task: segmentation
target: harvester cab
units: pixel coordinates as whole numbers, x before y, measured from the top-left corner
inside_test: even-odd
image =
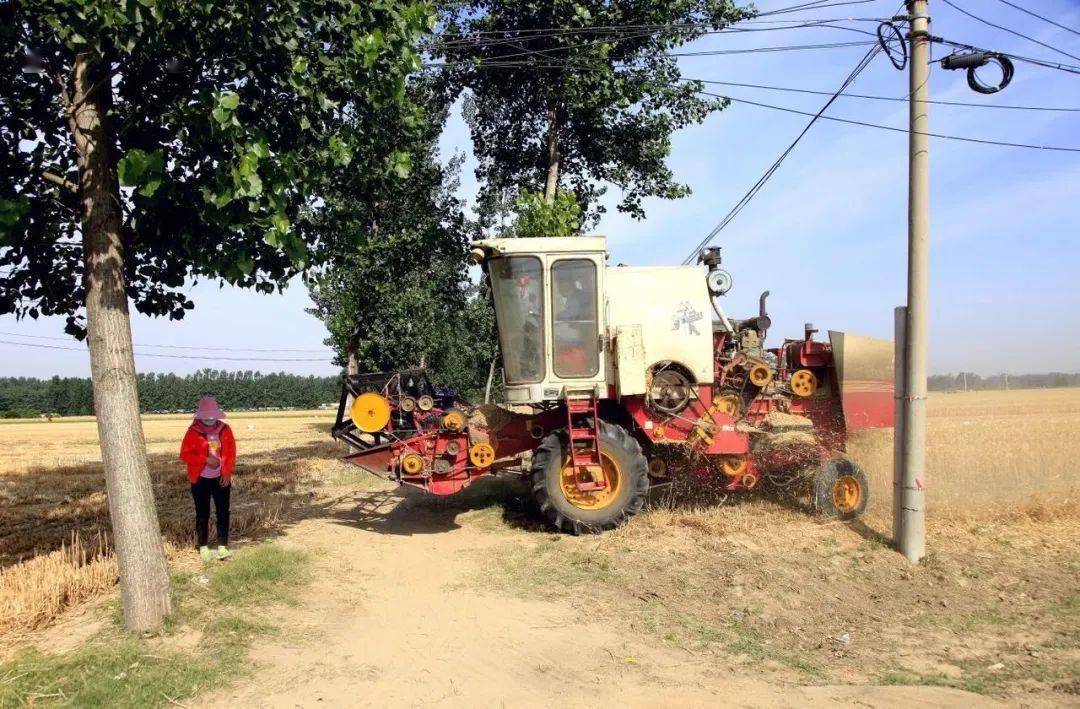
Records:
[[[508,404],[544,404],[581,396],[607,399],[646,394],[647,372],[661,363],[684,369],[690,381],[708,385],[713,379],[712,329],[709,316],[709,293],[699,267],[608,267],[605,239],[601,237],[496,239],[473,243],[472,260],[482,265],[490,281],[503,360],[506,397]]]
[[[573,532],[609,530],[640,510],[651,487],[669,484],[676,474],[706,480],[728,492],[752,490],[764,480],[787,487],[800,482],[814,508],[846,520],[859,515],[868,503],[866,475],[843,453],[847,435],[855,429],[892,426],[892,345],[888,342],[830,332],[830,343],[814,340],[816,329],[807,323],[802,336],[768,349],[764,339],[771,326],[765,290],[755,316],[729,319],[718,300],[733,287],[716,248],[702,252],[699,266],[652,267],[608,266],[604,237],[487,239],[472,244],[471,259],[482,267],[494,303],[507,404],[476,406],[432,386],[423,371],[346,377],[333,434],[353,447],[348,459],[369,470],[435,494],[453,494],[484,475],[500,472],[524,476],[540,510],[554,527]]]

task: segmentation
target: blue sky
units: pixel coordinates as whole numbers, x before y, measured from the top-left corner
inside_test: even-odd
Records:
[[[932,140],[931,371],[1019,372],[1080,369],[1080,155]],[[907,135],[820,120],[763,190],[717,240],[736,285],[723,304],[730,316],[754,313],[759,292],[770,289],[771,341],[801,334],[802,323],[890,338],[893,307],[905,302]],[[613,262],[644,265],[678,264],[804,127],[807,117],[735,104],[675,136],[669,164],[678,178],[692,186],[693,195],[678,201],[649,200],[646,221],[635,221],[615,211],[616,191],[608,194],[609,211],[595,231],[608,237]],[[157,354],[318,359],[325,329],[304,310],[311,305],[302,284],[295,284],[282,295],[267,296],[203,282],[190,291],[197,308],[181,323],[132,315],[135,343],[180,347],[291,348],[315,352],[252,353],[137,347]],[[866,51],[865,46],[827,50],[682,58],[683,76],[833,91]],[[933,132],[1015,142],[1080,147],[1080,114],[998,110],[934,105],[930,117]],[[1011,86],[991,97],[969,91],[962,73],[933,69],[930,88],[935,99],[989,103],[1080,107],[1080,76],[1019,63]],[[1080,63],[978,22],[932,0],[933,32],[950,40],[1056,61]],[[0,345],[4,376],[88,375],[86,352]],[[955,0],[964,9],[1080,56],[1080,38],[993,0]],[[705,36],[687,51],[845,41],[858,36],[826,28]],[[138,355],[139,370],[187,372],[206,367],[327,374],[337,371],[328,362],[273,362],[160,358]],[[827,115],[904,127],[907,121],[906,104],[841,98]],[[72,341],[27,338],[62,337],[62,318],[20,322],[0,316],[0,339],[76,348]],[[851,88],[852,92],[899,97],[907,94],[907,78],[880,55]],[[732,96],[815,112],[826,97],[729,87],[714,87]],[[802,13],[798,17],[880,17],[895,11],[898,0],[879,1]],[[1080,1],[1044,0],[1026,6],[1067,26],[1080,28]],[[442,139],[444,155],[471,151],[467,130],[456,112]],[[476,190],[470,159],[462,176],[462,193],[470,198]],[[794,4],[788,0],[760,0],[761,10]]]

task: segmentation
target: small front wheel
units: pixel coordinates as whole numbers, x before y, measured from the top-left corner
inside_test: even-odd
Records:
[[[601,463],[598,469],[590,472],[588,482],[604,484],[600,490],[584,491],[578,489],[565,432],[558,432],[548,435],[534,452],[531,476],[532,495],[547,520],[558,529],[575,534],[583,532],[598,532],[614,528],[642,509],[648,489],[648,465],[638,442],[621,426],[600,421],[599,448]]]
[[[813,507],[819,512],[846,522],[855,519],[863,513],[868,503],[868,482],[864,472],[852,461],[846,458],[835,458],[826,462],[814,477],[813,484]]]

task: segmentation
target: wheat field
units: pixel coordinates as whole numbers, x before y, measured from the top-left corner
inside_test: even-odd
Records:
[[[108,517],[95,420],[82,418],[0,423],[0,619],[0,635],[41,627],[69,608],[109,591],[116,581],[116,566],[108,545]],[[1018,513],[1075,511],[1080,487],[1080,468],[1072,449],[1080,440],[1080,389],[934,393],[928,400],[928,508],[936,517],[971,516],[1002,518]],[[279,523],[289,506],[310,501],[318,484],[334,473],[341,450],[328,438],[333,411],[235,413],[229,419],[238,440],[237,495],[232,524],[237,536],[258,533]],[[163,533],[171,549],[189,550],[191,541],[191,504],[183,466],[177,458],[178,445],[191,419],[185,415],[144,416],[144,431]],[[873,502],[867,516],[881,529],[887,529],[891,495],[892,437],[890,431],[870,431],[849,441],[849,454],[864,467],[871,482]]]
[[[1056,507],[1075,505],[1080,488],[1080,465],[1073,447],[1080,444],[1080,388],[1061,389],[932,393],[928,400],[927,509],[953,514],[978,514],[1010,511],[1044,505]],[[864,468],[871,482],[875,510],[887,509],[892,502],[892,430],[863,431],[849,440],[849,453]]]

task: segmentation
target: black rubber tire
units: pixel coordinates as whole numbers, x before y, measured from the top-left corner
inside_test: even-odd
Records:
[[[859,466],[847,458],[838,457],[827,461],[813,478],[812,489],[812,500],[814,509],[818,512],[842,521],[848,521],[856,519],[865,511],[869,497],[868,481],[865,474]],[[842,476],[850,476],[856,480],[860,489],[860,496],[857,504],[852,509],[842,510],[837,508],[833,495],[833,487]]]
[[[561,475],[563,464],[569,455],[566,431],[559,431],[548,435],[534,451],[531,472],[531,490],[533,498],[545,519],[558,530],[573,534],[596,533],[616,528],[629,518],[639,512],[644,504],[649,485],[646,459],[638,442],[621,426],[605,422],[600,422],[600,447],[602,452],[614,460],[625,479],[621,481],[618,496],[612,503],[599,510],[585,510],[572,505],[562,492]]]

